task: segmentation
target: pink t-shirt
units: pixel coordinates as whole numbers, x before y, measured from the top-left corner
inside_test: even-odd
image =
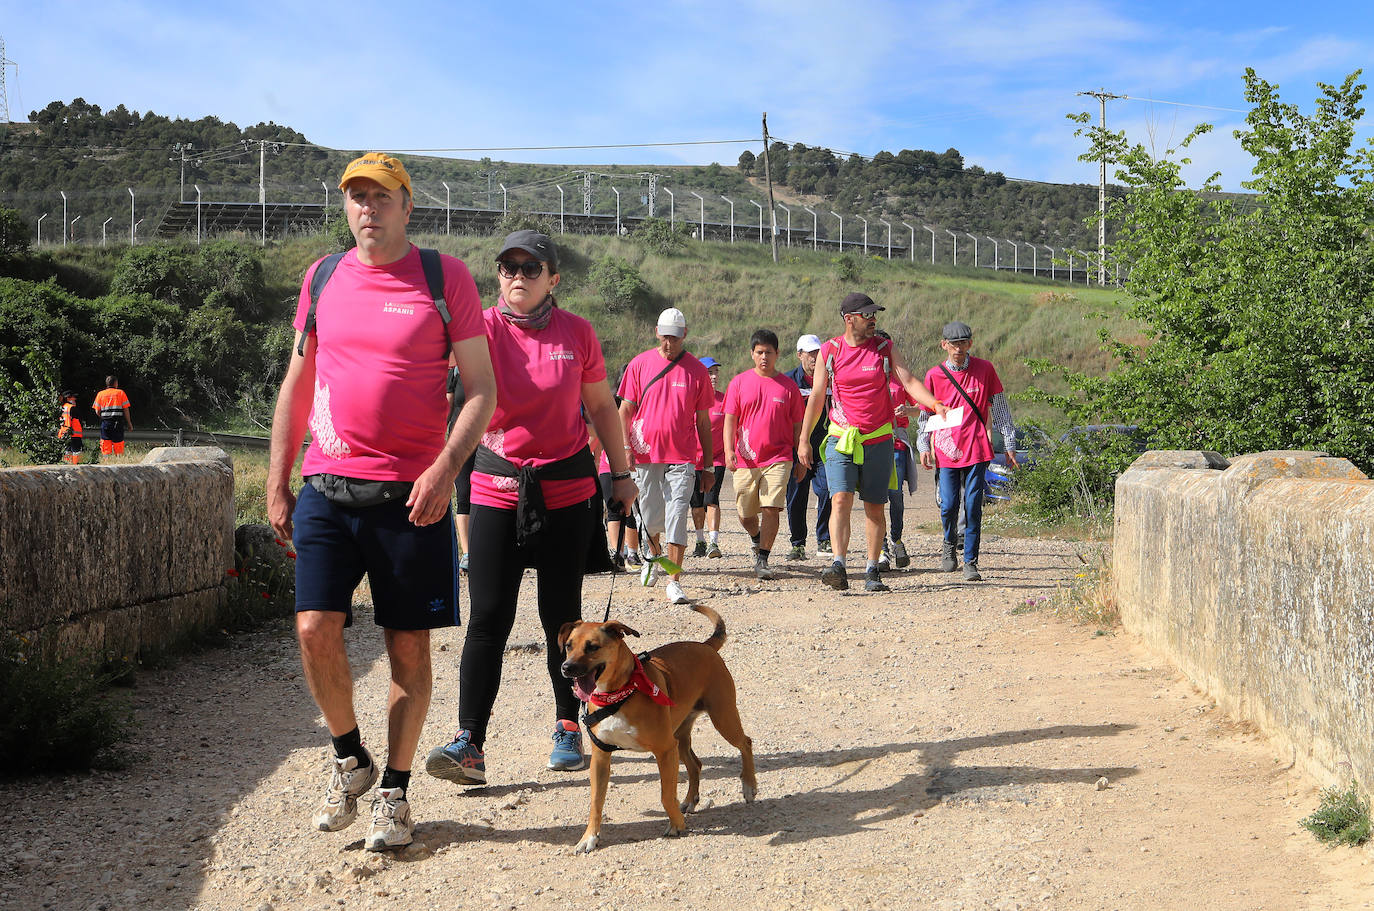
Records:
[[[938,465],[952,468],[965,467],[992,460],[993,452],[984,426],[974,415],[963,397],[945,375],[938,365],[926,374],[925,384],[935,398],[950,408],[964,406],[964,420],[960,426],[931,432],[931,445]],[[993,396],[1003,391],[999,376],[990,361],[970,356],[968,367],[963,371],[950,371],[977,407],[985,422],[990,422],[990,404]]]
[[[710,410],[710,415],[713,450],[711,464],[715,466],[725,466],[724,429],[726,395],[713,389],[713,403]]]
[[[825,342],[819,352],[817,370],[827,369],[826,364],[833,365],[831,388],[832,403],[830,414],[831,421],[841,427],[853,426],[863,433],[870,433],[893,420],[893,404],[887,388],[889,369],[890,345],[885,339],[874,337],[856,347],[850,345],[840,335]],[[877,442],[888,437],[880,435],[869,442]]]
[[[889,393],[894,411],[893,423],[895,428],[904,429],[909,427],[910,421],[908,417],[896,414],[895,409],[901,405],[912,405],[917,404],[909,395],[903,385],[894,377],[890,377],[888,384]],[[894,435],[894,448],[900,451],[904,451],[909,448],[902,440],[900,435]]]
[[[582,384],[606,381],[606,370],[601,345],[589,321],[556,307],[546,328],[531,331],[513,325],[494,306],[483,313],[498,391],[496,410],[480,443],[519,467],[546,465],[571,456],[588,444],[588,432],[581,416]],[[518,498],[518,479],[472,472],[472,503],[481,505],[514,509]],[[560,481],[540,481],[547,509],[559,509],[585,500],[596,492],[595,480],[590,477]]]
[[[313,405],[308,424],[313,438],[303,461],[302,474],[328,473],[370,480],[413,481],[434,462],[446,442],[446,382],[448,359],[452,343],[482,335],[480,299],[472,277],[460,259],[442,256],[446,302],[452,318],[446,329],[430,295],[416,246],[407,255],[395,262],[374,267],[361,263],[353,249],[342,258],[322,293],[316,312],[316,348]],[[309,285],[318,262],[305,274],[293,326],[303,332],[310,303]]]
[[[795,426],[801,422],[805,408],[804,401],[796,384],[790,377],[780,373],[770,378],[763,377],[752,369],[733,377],[727,389],[725,411],[737,417],[735,452],[740,467],[763,467],[792,460],[794,451]]]
[[[636,404],[636,413],[631,423],[629,444],[634,450],[636,461],[654,464],[694,464],[699,470],[705,467],[696,425],[696,412],[710,410],[715,395],[708,371],[693,354],[685,352],[677,363],[645,392],[644,388],[669,362],[654,348],[637,355],[627,366],[621,382],[620,395]]]

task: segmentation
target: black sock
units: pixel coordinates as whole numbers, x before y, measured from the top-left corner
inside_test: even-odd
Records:
[[[758,552],[760,559],[766,562],[771,552],[772,551],[760,548]]]
[[[383,788],[399,788],[403,790],[407,789],[411,776],[411,772],[395,770],[388,765],[384,769],[380,785]]]
[[[753,544],[758,545],[760,538],[760,534],[751,534],[750,537]]]
[[[370,765],[370,759],[366,751],[362,746],[360,729],[356,727],[350,731],[337,737],[331,737],[336,757],[341,758],[352,756],[357,758],[359,768],[364,768]]]

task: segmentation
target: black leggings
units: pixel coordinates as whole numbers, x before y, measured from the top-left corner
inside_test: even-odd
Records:
[[[459,722],[480,749],[484,743],[487,724],[499,690],[504,650],[514,624],[521,578],[527,564],[536,569],[538,610],[546,641],[547,664],[559,720],[577,721],[579,705],[569,680],[561,675],[562,656],[556,640],[563,623],[580,620],[582,580],[592,529],[592,500],[548,512],[544,529],[521,549],[515,544],[515,510],[474,504],[471,511],[468,625],[459,670]]]

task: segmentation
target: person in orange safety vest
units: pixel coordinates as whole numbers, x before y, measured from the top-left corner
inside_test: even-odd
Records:
[[[133,429],[130,417],[130,402],[126,394],[120,389],[117,377],[109,376],[106,379],[107,388],[97,394],[93,406],[101,422],[101,453],[105,455],[124,454],[124,431]]]

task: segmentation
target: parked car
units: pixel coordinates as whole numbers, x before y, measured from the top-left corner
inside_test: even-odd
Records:
[[[1019,433],[1015,451],[1020,470],[1029,470],[1056,446],[1073,445],[1077,451],[1101,449],[1115,434],[1127,437],[1132,447],[1139,453],[1145,452],[1149,447],[1138,425],[1116,424],[1092,424],[1075,426],[1061,434],[1055,443],[1039,429]],[[994,431],[992,437],[994,459],[988,470],[987,497],[994,500],[1009,500],[1014,483],[1014,470],[1008,465],[1005,452],[1006,447],[1001,434]]]

